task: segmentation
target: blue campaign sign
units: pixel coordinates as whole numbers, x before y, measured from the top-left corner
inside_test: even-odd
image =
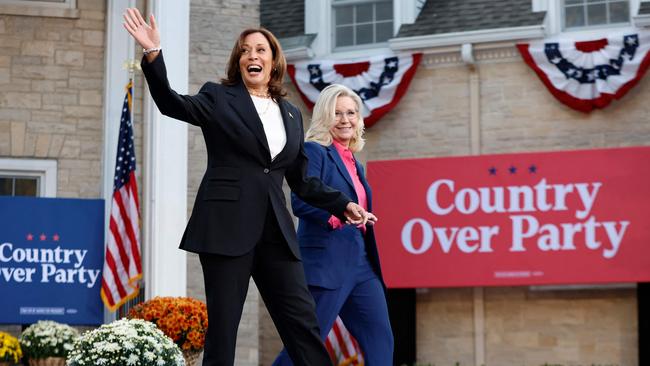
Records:
[[[30,324],[42,319],[54,320],[62,323],[94,325],[103,323],[103,306],[100,295],[104,250],[104,200],[15,197],[0,197],[0,292],[2,299],[0,303],[0,324]]]

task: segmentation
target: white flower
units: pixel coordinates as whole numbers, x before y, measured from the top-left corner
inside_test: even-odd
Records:
[[[134,345],[131,341],[127,340],[123,342],[123,347],[128,350],[132,350],[135,346]]]
[[[68,366],[89,366],[94,365],[115,366],[157,365],[162,366],[179,364],[178,359],[182,360],[180,365],[184,365],[181,351],[172,341],[156,328],[155,324],[141,320],[121,319],[84,334],[74,345],[71,355],[68,359]],[[86,358],[91,361],[81,361]]]
[[[127,360],[127,364],[130,365],[134,365],[138,362],[138,358],[137,355],[131,354]]]

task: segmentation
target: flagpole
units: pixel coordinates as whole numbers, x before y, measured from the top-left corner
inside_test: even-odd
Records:
[[[135,42],[128,34],[122,25],[123,21],[122,14],[126,8],[135,6],[135,0],[107,0],[107,36],[105,46],[105,67],[106,71],[105,80],[104,114],[105,120],[104,135],[103,174],[102,195],[105,200],[105,228],[104,237],[108,238],[109,233],[108,224],[113,190],[117,139],[119,134],[119,126],[120,110],[118,106],[122,105],[127,76],[122,66],[125,59],[134,59]],[[109,323],[116,319],[116,314],[104,307],[104,322]]]

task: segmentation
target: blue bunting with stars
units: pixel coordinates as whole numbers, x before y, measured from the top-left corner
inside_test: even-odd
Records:
[[[571,108],[588,113],[594,109],[607,107],[612,100],[622,98],[644,75],[650,65],[650,32],[637,29],[631,29],[626,32],[620,32],[601,39],[579,42],[561,37],[517,45],[524,60],[537,74],[543,83],[556,98]]]

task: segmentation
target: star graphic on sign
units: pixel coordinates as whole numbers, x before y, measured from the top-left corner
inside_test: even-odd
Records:
[[[55,233],[52,237],[53,241],[55,241],[55,242],[60,240],[60,236],[59,235]]]
[[[44,233],[41,233],[39,237],[40,241],[45,241],[47,237]]]
[[[497,169],[495,167],[491,167],[488,169],[489,175],[496,175]]]
[[[533,174],[537,172],[537,167],[534,165],[532,165],[528,168],[529,172],[529,173]]]
[[[508,169],[510,173],[511,174],[515,174],[517,170],[518,169],[514,166],[510,166],[510,168]]]
[[[34,237],[31,233],[28,233],[26,237],[27,242],[28,241],[32,241]]]

